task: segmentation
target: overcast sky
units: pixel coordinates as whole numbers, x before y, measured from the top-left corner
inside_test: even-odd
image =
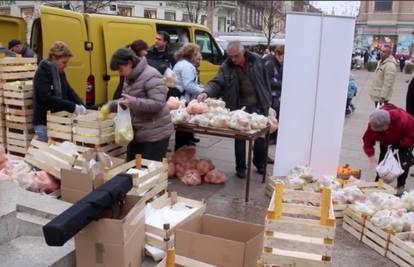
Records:
[[[337,15],[356,16],[357,14],[358,8],[359,10],[360,1],[311,1],[312,5],[319,8],[324,12],[328,14],[332,14],[333,9],[334,10],[334,14]]]

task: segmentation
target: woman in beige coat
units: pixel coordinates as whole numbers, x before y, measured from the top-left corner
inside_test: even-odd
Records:
[[[169,110],[166,104],[167,88],[164,83],[163,78],[159,72],[148,64],[145,58],[138,58],[131,49],[121,48],[116,51],[112,57],[110,66],[112,70],[118,70],[121,76],[126,77],[123,89],[122,98],[117,101],[112,101],[108,104],[111,111],[116,111],[118,103],[130,109],[132,124],[134,131],[134,140],[128,144],[127,155],[127,160],[133,160],[136,154],[141,154],[144,159],[161,161],[166,155],[169,139],[174,130],[170,115]]]

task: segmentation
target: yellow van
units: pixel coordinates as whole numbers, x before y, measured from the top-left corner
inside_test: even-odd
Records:
[[[224,55],[207,27],[196,24],[152,19],[96,14],[84,14],[47,6],[40,6],[40,17],[34,20],[31,33],[31,48],[35,51],[39,58],[47,58],[48,50],[52,43],[59,40],[68,44],[74,55],[65,71],[70,84],[89,106],[98,106],[111,99],[119,81],[119,74],[109,69],[111,55],[119,48],[123,47],[135,40],[142,39],[150,46],[154,43],[157,31],[166,31],[170,34],[171,40],[170,48],[174,51],[187,42],[198,43],[202,49],[203,60],[200,66],[201,82],[205,84],[214,77],[224,59]],[[7,16],[0,16],[0,41],[5,47],[10,39],[26,40],[26,24],[22,18]]]

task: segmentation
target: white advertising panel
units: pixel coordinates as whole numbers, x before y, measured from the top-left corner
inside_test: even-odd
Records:
[[[326,16],[307,14],[293,13],[287,15],[285,57],[278,138],[275,155],[274,175],[281,176],[287,175],[290,169],[296,165],[308,164],[312,167],[316,175],[334,175],[338,164],[342,138],[346,98],[350,70],[355,18]]]

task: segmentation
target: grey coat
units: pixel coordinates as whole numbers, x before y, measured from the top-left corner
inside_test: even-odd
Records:
[[[147,61],[144,57],[133,70],[130,75],[126,77],[123,92],[131,96],[136,97],[134,101],[129,103],[130,110],[132,119],[132,123],[134,131],[135,141],[139,143],[146,142],[154,142],[163,140],[170,137],[174,130],[174,127],[171,121],[170,113],[166,104],[167,88],[164,83],[162,75],[154,68],[148,65]],[[117,106],[117,102],[115,101],[110,104],[111,111],[116,111]]]
[[[239,78],[237,72],[237,66],[233,64],[230,59],[226,59],[224,63],[221,66],[215,78],[208,83],[204,91],[210,97],[222,97],[226,103],[226,107],[232,110],[243,108],[240,106],[239,87]],[[247,51],[245,54],[248,66],[248,76],[254,86],[258,100],[264,114],[267,115],[269,108],[271,105],[271,92],[270,81],[264,67],[263,60],[257,55]]]

